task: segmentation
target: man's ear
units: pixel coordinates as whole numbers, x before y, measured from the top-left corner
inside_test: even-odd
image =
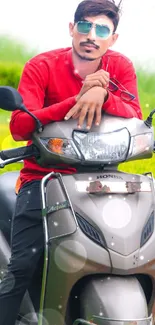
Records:
[[[74,24],[70,22],[69,25],[69,32],[71,37],[73,37],[73,34]]]
[[[110,47],[112,47],[115,43],[117,40],[119,36],[120,35],[116,33],[114,34],[113,34],[111,38]]]

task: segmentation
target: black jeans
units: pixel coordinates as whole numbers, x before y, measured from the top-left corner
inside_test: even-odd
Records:
[[[31,288],[32,300],[34,296],[39,298],[36,304],[39,308],[39,300],[40,292],[38,286],[37,284],[35,288],[36,279],[36,275],[40,274],[40,283],[42,272],[38,273],[37,267],[40,260],[43,260],[44,244],[44,237],[41,210],[40,181],[36,181],[25,184],[20,191],[17,197],[16,207],[12,222],[11,241],[11,257],[7,272],[0,285],[0,325],[14,325],[19,311],[22,299],[27,289]],[[37,289],[39,292],[36,292]]]

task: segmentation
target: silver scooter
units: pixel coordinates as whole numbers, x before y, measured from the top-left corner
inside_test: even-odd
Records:
[[[154,150],[154,134],[152,124],[153,110],[145,122],[136,118],[128,119],[120,118],[104,114],[101,125],[97,127],[93,126],[89,132],[85,128],[81,130],[76,128],[76,121],[71,120],[52,123],[43,127],[39,120],[25,108],[21,96],[14,88],[0,86],[0,105],[2,109],[13,111],[17,108],[30,114],[36,121],[36,130],[32,136],[32,145],[0,152],[1,168],[13,162],[32,157],[42,166],[51,167],[58,165],[62,169],[68,165],[76,168],[76,173],[67,176],[62,173],[49,173],[41,180],[42,211],[45,239],[45,244],[40,303],[40,310],[37,315],[29,293],[25,294],[21,307],[17,324],[64,325],[148,325],[153,323],[153,311],[155,307],[155,233],[154,228],[155,194],[154,180],[151,172],[141,175],[125,173],[118,170],[118,165],[126,161],[151,158]],[[10,226],[16,198],[14,187],[20,172],[8,172],[0,175],[0,227],[1,231],[0,240],[0,270],[5,270],[10,257]]]

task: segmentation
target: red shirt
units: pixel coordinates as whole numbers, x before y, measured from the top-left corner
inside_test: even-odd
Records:
[[[79,76],[74,68],[72,60],[72,49],[69,48],[50,51],[36,56],[26,63],[22,75],[19,85],[18,90],[22,96],[25,106],[45,125],[53,121],[59,121],[63,119],[68,111],[76,104],[75,96],[78,94],[82,86],[82,78]],[[102,67],[105,71],[108,63],[108,72],[110,73],[110,77],[116,78],[130,93],[134,94],[136,98],[132,101],[127,103],[120,98],[120,94],[119,90],[114,93],[109,92],[108,100],[104,103],[103,108],[107,113],[128,118],[136,117],[141,119],[142,115],[139,102],[137,90],[137,83],[135,71],[133,65],[129,59],[123,55],[114,51],[108,50],[102,58]],[[18,110],[12,113],[10,125],[11,134],[16,141],[23,140],[29,140],[27,144],[31,144],[31,135],[35,129],[35,122],[32,117],[25,113]],[[50,168],[46,169],[37,164],[34,159],[26,159],[24,162],[24,166],[20,173],[21,182],[23,183],[36,179],[40,179],[46,174],[54,170]],[[74,168],[67,168],[64,170],[55,169],[54,171],[64,173],[72,173],[76,171]]]

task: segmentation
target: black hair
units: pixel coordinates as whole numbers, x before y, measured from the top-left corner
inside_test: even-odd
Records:
[[[74,23],[78,23],[77,22],[82,20],[86,17],[89,17],[101,15],[105,15],[112,20],[112,21],[114,25],[114,33],[116,30],[119,22],[120,16],[120,7],[122,0],[119,3],[119,5],[116,5],[114,1],[115,0],[83,0],[78,6],[75,12],[74,17]]]

